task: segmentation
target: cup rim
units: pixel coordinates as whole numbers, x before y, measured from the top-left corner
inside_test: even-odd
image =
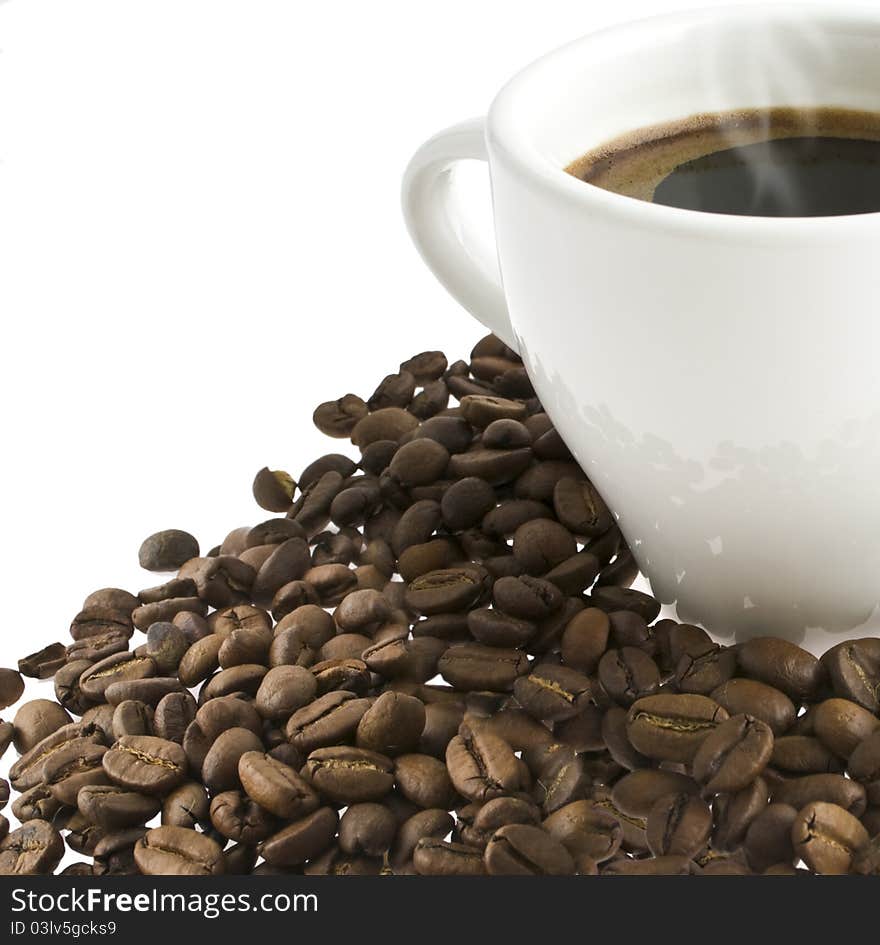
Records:
[[[754,3],[696,8],[631,20],[588,33],[542,56],[520,70],[498,92],[489,109],[485,130],[490,151],[500,156],[533,184],[553,191],[573,206],[582,205],[586,211],[648,228],[723,235],[748,241],[775,240],[813,242],[863,234],[876,238],[876,227],[880,222],[880,212],[806,217],[775,217],[714,213],[651,203],[586,184],[555,163],[534,144],[518,119],[518,101],[535,76],[564,60],[578,56],[591,47],[631,39],[660,28],[760,17],[765,22],[771,18],[808,13],[826,22],[880,25],[880,9],[862,4],[790,2],[784,3]]]

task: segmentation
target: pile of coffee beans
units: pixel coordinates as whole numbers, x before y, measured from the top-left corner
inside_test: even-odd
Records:
[[[365,400],[351,393],[316,408],[313,421],[324,434],[354,443],[359,458],[333,452],[315,459],[296,477],[266,467],[254,478],[254,498],[273,517],[231,533],[204,556],[192,535],[173,529],[147,537],[138,554],[143,568],[177,574],[137,594],[108,587],[89,594],[70,626],[71,643],[53,643],[0,673],[0,709],[15,704],[24,693],[21,674],[54,681],[54,697],[25,702],[0,728],[0,751],[13,743],[19,755],[9,771],[17,829],[0,817],[0,873],[52,873],[68,848],[81,856],[65,874],[693,874],[880,873],[880,639],[842,641],[819,659],[790,642],[765,636],[725,648],[698,627],[660,618],[659,602],[632,587],[638,569],[608,509],[549,422],[516,355],[491,335],[476,344],[469,361],[450,364],[441,352],[424,352],[403,363]]]

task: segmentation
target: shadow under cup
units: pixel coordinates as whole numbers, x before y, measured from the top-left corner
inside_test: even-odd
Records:
[[[499,255],[513,328],[539,396],[578,460],[605,496],[657,597],[720,638],[779,635],[821,651],[871,618],[880,599],[880,323],[875,312],[880,306],[880,214],[804,219],[729,217],[657,206],[600,190],[564,174],[563,168],[590,150],[626,132],[704,112],[787,106],[880,111],[880,14],[839,8],[771,6],[670,16],[600,33],[560,50],[525,70],[501,92],[489,116],[488,133]]]

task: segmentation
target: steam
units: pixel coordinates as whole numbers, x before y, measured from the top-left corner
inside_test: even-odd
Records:
[[[710,110],[718,112],[744,109],[759,110],[760,122],[755,135],[765,141],[772,136],[770,108],[795,107],[801,111],[798,136],[811,136],[821,133],[817,109],[834,103],[825,101],[829,73],[834,71],[837,59],[821,27],[810,18],[809,12],[774,11],[770,8],[766,23],[756,24],[752,19],[732,23],[728,21],[709,31],[709,35],[699,45],[698,73],[711,101]],[[803,203],[796,180],[781,166],[755,158],[756,150],[745,147],[740,152],[753,180],[754,207],[771,204],[792,211]],[[730,130],[727,134],[730,148],[741,144]]]

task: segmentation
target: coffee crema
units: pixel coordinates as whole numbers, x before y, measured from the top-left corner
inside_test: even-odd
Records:
[[[582,181],[619,194],[671,207],[726,214],[778,217],[808,217],[880,212],[880,113],[835,107],[809,108],[786,107],[706,113],[633,131],[590,151],[566,167],[566,171]]]

